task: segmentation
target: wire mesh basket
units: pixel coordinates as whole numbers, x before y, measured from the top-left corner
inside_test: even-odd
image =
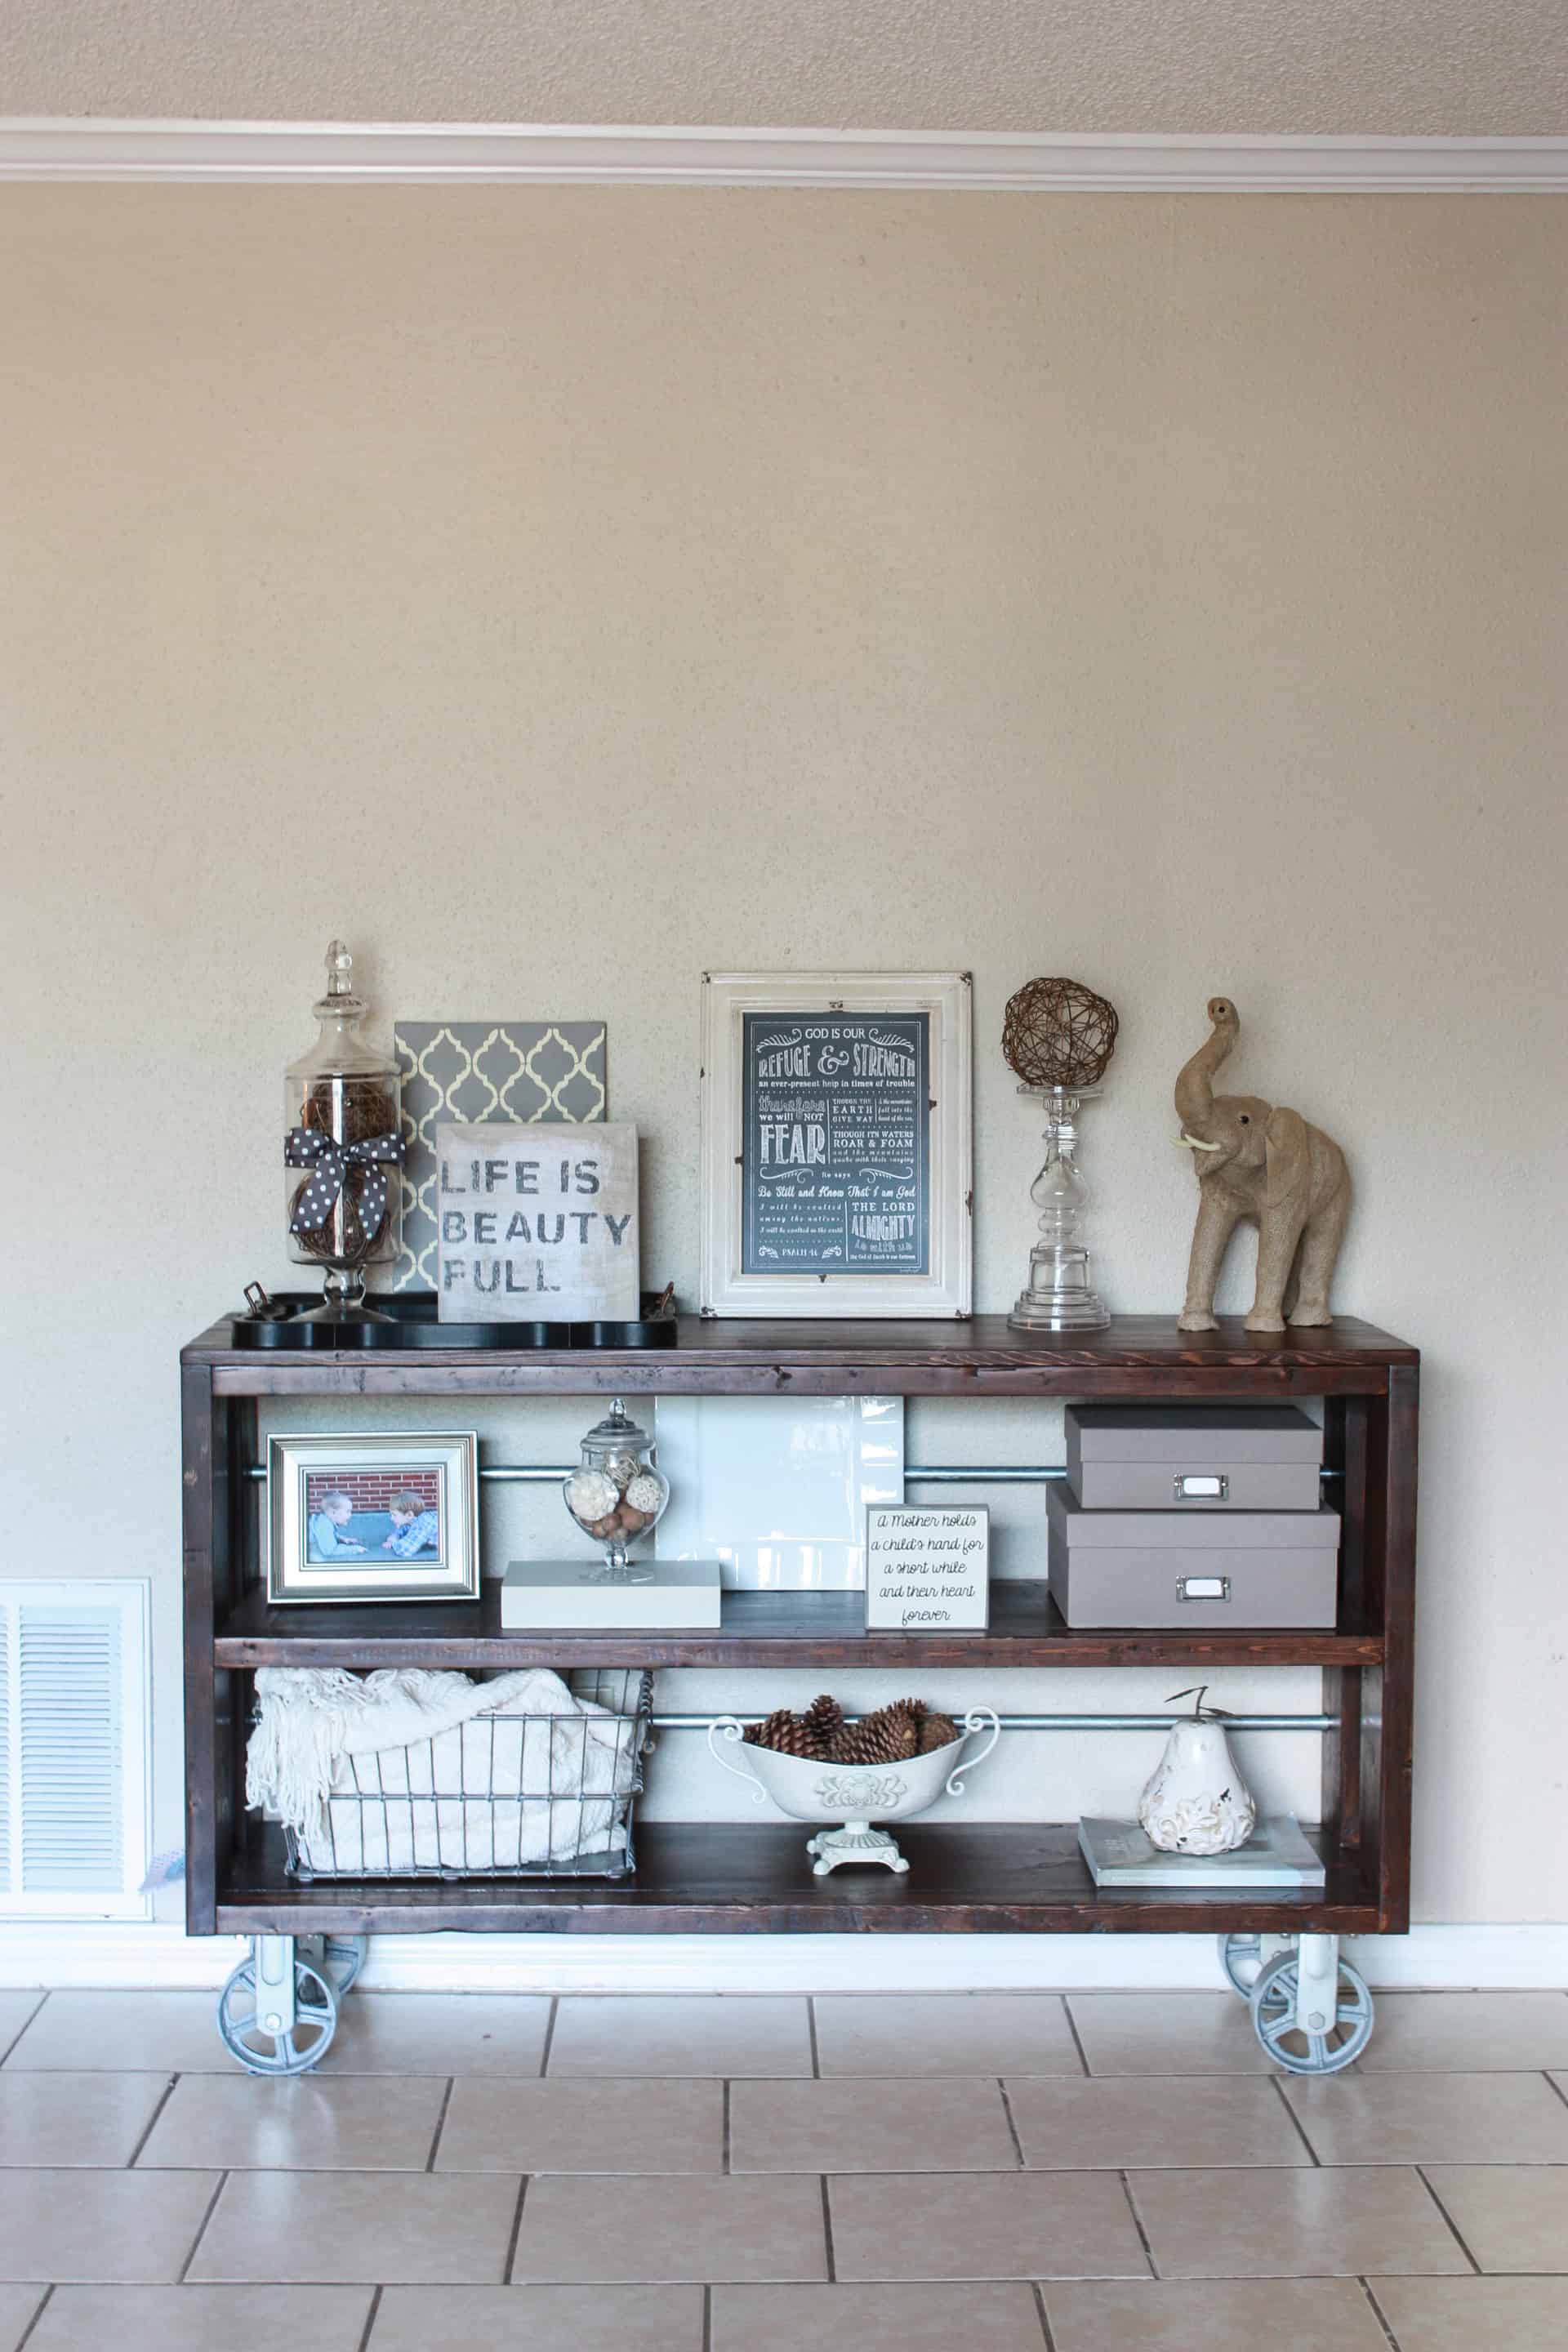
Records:
[[[494,1712],[400,1748],[341,1758],[317,1832],[306,1838],[285,1830],[288,1873],[302,1881],[335,1877],[432,1878],[623,1877],[635,1871],[633,1816],[651,1735],[653,1675],[646,1669],[584,1670],[565,1677],[574,1696],[610,1714]]]

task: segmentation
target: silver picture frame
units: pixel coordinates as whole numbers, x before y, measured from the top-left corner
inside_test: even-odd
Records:
[[[267,1455],[266,1577],[268,1603],[288,1606],[479,1600],[480,1589],[477,1432],[300,1433],[270,1435]]]

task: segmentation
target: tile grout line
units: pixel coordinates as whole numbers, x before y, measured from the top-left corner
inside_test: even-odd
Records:
[[[1482,2269],[1456,2223],[1447,2211],[1422,2165],[1417,2164],[1414,2168],[1417,2177],[1475,2274],[1484,2275]]]
[[[712,2336],[712,2284],[704,2284],[702,2291],[702,2311],[701,2352],[711,2352]]]
[[[1322,2168],[1321,2159],[1318,2156],[1300,2119],[1290,2102],[1285,2084],[1277,2074],[1269,2078],[1273,2088],[1279,2098],[1313,2167]]]
[[[23,2037],[38,2019],[49,1997],[48,1990],[41,1991],[35,2005],[0,2053],[0,2067],[5,2064],[20,2043]]]
[[[816,1995],[806,1995],[806,2007],[809,2042],[812,2067],[812,2080],[822,2080],[816,2006]]]
[[[1564,2105],[1568,2105],[1568,2091],[1564,2091],[1562,2085],[1555,2081],[1552,2073],[1547,2070],[1542,2070],[1548,2086],[1557,2097],[1563,2101]]]
[[[1056,2352],[1055,2342],[1045,2301],[1042,2284],[1037,2280],[1031,2283],[1037,2316],[1045,2346],[1045,2352]]]
[[[721,2085],[721,2175],[727,2177],[732,2172],[731,2137],[731,2080],[726,2076]]]
[[[526,2173],[521,2177],[518,2198],[502,2268],[502,2285],[514,2284],[512,2274],[514,2270],[526,2197],[531,2176]]]
[[[825,2237],[827,2280],[828,2284],[837,2284],[834,2241],[827,2174],[820,2175],[820,2189]]]
[[[122,2168],[128,2170],[136,2167],[159,2120],[163,2115],[181,2077],[176,2073],[170,2075],[156,2103],[153,2113]]]
[[[548,2071],[559,2013],[561,1996],[551,1997],[550,2008],[538,2073],[538,2079],[544,2079]]]
[[[220,2170],[218,2180],[205,2211],[194,2242],[181,2269],[176,2284],[183,2285],[187,2282],[189,2273],[220,2198],[231,2176],[228,2168]]]
[[[56,2286],[52,2284],[46,2286],[42,2298],[25,2329],[15,2348],[15,2352],[25,2352],[25,2347],[33,2336],[57,2290]]]
[[[1368,2276],[1360,2276],[1357,2281],[1362,2289],[1373,2314],[1394,2352],[1401,2352],[1392,2326],[1378,2303]]]
[[[999,2076],[995,2078],[1008,2130],[1012,2139],[1018,2168],[1023,2169],[1027,2168],[1019,2134],[1016,2123],[1005,2079]]]
[[[1058,1995],[1084,2078],[1092,2078],[1092,2074],[1072,2010],[1070,2000],[1064,1995]]]
[[[374,2330],[384,2289],[384,2284],[377,2284],[374,2288],[363,2331],[355,2352],[367,2352]]]
[[[1133,2221],[1152,2278],[1158,2281],[1162,2274],[1154,2259],[1151,2243],[1131,2185],[1129,2171],[1124,2168],[1118,2168],[1115,2175],[1123,2189],[1124,2198]]]
[[[426,2174],[434,2174],[438,2150],[455,2089],[455,2077],[449,2077],[442,2098],[427,2159],[424,2169]]]

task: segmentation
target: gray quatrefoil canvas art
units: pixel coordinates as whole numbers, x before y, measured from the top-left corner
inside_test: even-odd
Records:
[[[596,1022],[427,1022],[397,1023],[394,1034],[402,1080],[402,1246],[392,1286],[397,1291],[436,1287],[435,1130],[437,1121],[584,1122],[605,1118],[606,1028]]]

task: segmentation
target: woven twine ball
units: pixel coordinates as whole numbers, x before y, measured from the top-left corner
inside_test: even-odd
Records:
[[[619,1500],[619,1493],[612,1478],[598,1470],[579,1470],[566,1482],[565,1497],[571,1511],[582,1521],[594,1525],[614,1512]]]
[[[1031,980],[1010,999],[1005,1009],[1002,1044],[1005,1059],[1025,1087],[1088,1087],[1100,1082],[1111,1058],[1119,1026],[1118,1015],[1110,1002],[1077,982],[1058,977]]]

